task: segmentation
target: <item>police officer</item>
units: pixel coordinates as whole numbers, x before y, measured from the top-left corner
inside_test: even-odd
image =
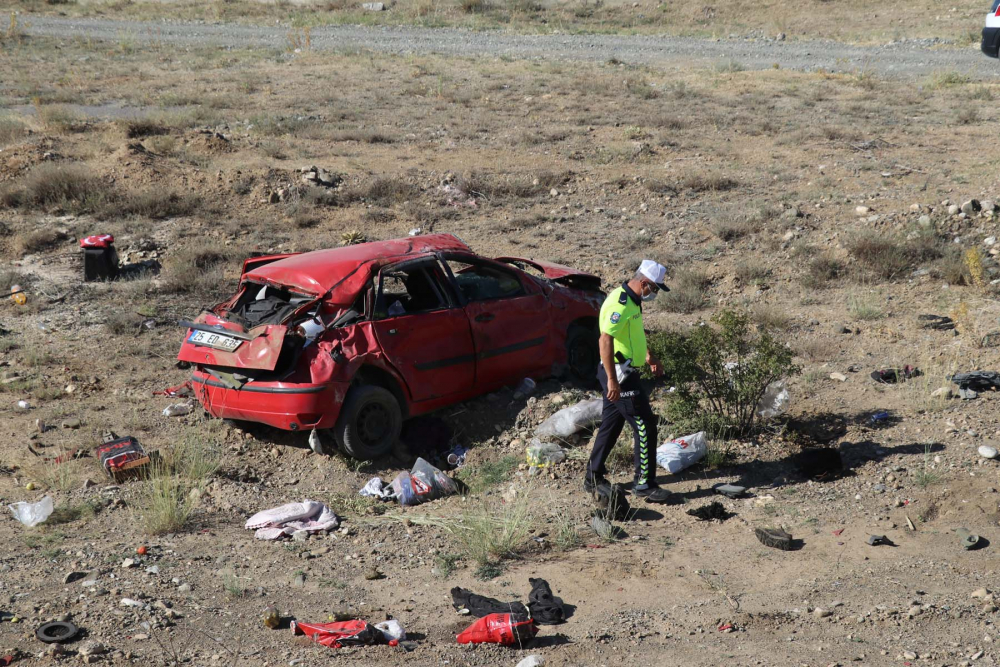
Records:
[[[658,359],[648,351],[642,317],[642,303],[652,301],[660,291],[669,291],[665,283],[666,268],[653,260],[643,260],[633,278],[610,293],[602,306],[599,317],[600,337],[599,344],[601,363],[597,374],[604,393],[602,422],[590,458],[584,485],[585,489],[592,492],[601,484],[607,484],[605,463],[626,422],[633,431],[635,472],[633,494],[654,503],[665,503],[669,497],[668,492],[658,486],[655,477],[655,450],[657,443],[657,420],[651,409],[648,397],[640,382],[639,368],[648,363],[654,375],[662,375],[663,369]]]

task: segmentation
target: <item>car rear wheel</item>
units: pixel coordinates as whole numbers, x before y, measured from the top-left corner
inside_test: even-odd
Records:
[[[571,379],[587,387],[591,386],[596,383],[596,376],[599,362],[598,335],[596,328],[580,324],[573,324],[569,329],[566,342],[568,367]]]
[[[361,460],[370,460],[389,454],[398,439],[402,424],[402,414],[398,401],[390,391],[382,387],[374,385],[362,385],[351,388],[345,400],[334,431],[338,445],[345,454]]]

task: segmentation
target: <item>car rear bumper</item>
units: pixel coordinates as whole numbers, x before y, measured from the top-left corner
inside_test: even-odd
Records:
[[[234,389],[212,376],[197,371],[192,374],[193,389],[205,410],[215,417],[263,423],[284,430],[304,430],[332,428],[336,423],[349,383],[332,383],[316,385],[273,382],[251,382],[238,389]]]
[[[997,58],[1000,51],[1000,27],[984,27],[982,34],[981,51],[989,57]]]

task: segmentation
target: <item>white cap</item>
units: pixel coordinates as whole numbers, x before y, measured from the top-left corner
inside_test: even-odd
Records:
[[[638,272],[647,279],[655,284],[661,290],[666,292],[670,289],[665,285],[665,281],[667,273],[666,268],[662,265],[652,260],[644,259],[639,266]]]

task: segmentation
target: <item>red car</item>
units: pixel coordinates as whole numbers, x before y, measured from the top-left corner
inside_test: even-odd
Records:
[[[568,374],[592,383],[597,367],[597,317],[603,297],[598,277],[555,264],[514,258],[487,259],[479,256],[453,234],[437,234],[297,254],[254,257],[245,261],[237,294],[191,321],[177,359],[194,364],[193,387],[205,410],[217,417],[263,423],[286,430],[332,429],[342,452],[367,460],[390,452],[405,420],[529,378]]]

